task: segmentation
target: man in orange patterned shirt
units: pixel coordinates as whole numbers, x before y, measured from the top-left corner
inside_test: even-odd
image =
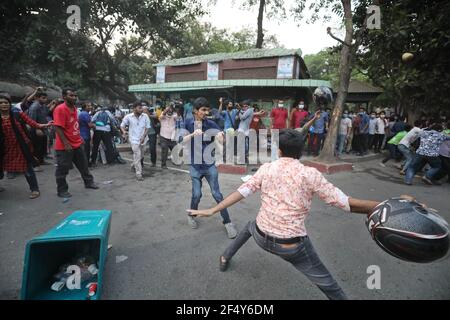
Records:
[[[302,272],[330,299],[346,299],[347,297],[319,258],[307,234],[305,227],[305,220],[310,211],[313,195],[317,194],[326,203],[351,212],[368,214],[380,203],[372,201],[355,199],[347,196],[342,191],[326,180],[317,169],[304,166],[299,162],[304,142],[304,133],[291,129],[280,130],[279,139],[279,153],[280,159],[271,163],[264,164],[251,179],[215,207],[207,210],[188,210],[192,216],[211,216],[256,192],[261,191],[261,208],[256,220],[249,222],[220,258],[220,270],[225,272],[231,259],[247,240],[252,236],[260,247],[269,252],[278,256],[294,265],[298,270]]]

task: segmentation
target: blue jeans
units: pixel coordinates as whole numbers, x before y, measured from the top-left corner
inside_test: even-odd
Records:
[[[214,165],[207,167],[206,166],[201,169],[198,169],[191,165],[189,170],[192,181],[192,193],[191,204],[190,209],[197,210],[202,196],[202,180],[204,177],[207,181],[210,187],[212,195],[216,202],[219,203],[224,199],[222,194],[220,190],[218,179],[218,172],[216,166]],[[227,208],[221,211],[222,218],[224,225],[231,222]]]
[[[411,184],[414,177],[418,170],[422,167],[427,163],[432,167],[427,171],[425,177],[432,180],[436,174],[440,171],[441,167],[441,159],[438,157],[429,157],[421,155],[416,154],[413,159],[411,163],[407,169],[405,177],[405,182]]]
[[[406,160],[403,170],[407,170],[407,169],[410,165],[411,164],[413,159],[414,159],[414,152],[409,149],[409,148],[402,144],[399,144],[398,146],[398,150],[402,153]]]
[[[338,140],[337,144],[338,148],[338,155],[341,155],[343,152],[345,145],[346,139],[346,135],[339,134],[338,136]]]
[[[343,300],[347,299],[345,294],[321,261],[308,237],[299,242],[294,245],[287,247],[275,242],[270,241],[256,231],[256,221],[250,221],[226,250],[223,255],[226,260],[230,260],[236,253],[248,240],[252,235],[257,244],[264,250],[280,257],[286,261],[292,264],[295,268],[301,272],[312,282],[331,300]]]

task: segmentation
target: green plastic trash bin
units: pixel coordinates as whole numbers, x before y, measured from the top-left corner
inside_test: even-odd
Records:
[[[21,299],[28,300],[87,300],[97,300],[101,298],[103,285],[103,274],[107,255],[111,218],[111,211],[76,211],[47,233],[28,242],[26,247],[22,282]],[[98,268],[97,281],[97,289],[94,296],[89,297],[85,282],[81,284],[81,289],[70,290],[66,288],[58,292],[52,290],[51,286],[55,281],[53,277],[57,274],[60,267],[79,256],[89,256],[93,258]]]

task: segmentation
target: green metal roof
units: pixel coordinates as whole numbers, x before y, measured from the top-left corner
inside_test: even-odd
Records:
[[[218,62],[226,60],[231,60],[254,59],[285,56],[291,56],[296,55],[301,57],[303,52],[299,49],[290,49],[276,48],[274,49],[252,49],[244,51],[235,52],[231,53],[221,53],[188,57],[179,59],[167,60],[154,65],[157,66],[179,66],[197,64],[204,62]]]
[[[135,85],[129,86],[129,91],[136,93],[167,92],[194,91],[203,90],[224,89],[236,87],[308,87],[313,88],[323,86],[331,87],[330,82],[322,80],[306,79],[296,80],[259,79],[254,79],[250,80],[225,80],[203,81],[173,82],[166,83],[148,84]]]

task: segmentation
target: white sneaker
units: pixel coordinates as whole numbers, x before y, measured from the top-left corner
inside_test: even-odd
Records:
[[[189,226],[193,229],[197,229],[198,228],[198,224],[195,219],[191,216],[188,215],[188,222]]]
[[[225,227],[229,238],[232,239],[236,238],[236,237],[238,233],[236,229],[232,223],[229,223],[225,224]]]

